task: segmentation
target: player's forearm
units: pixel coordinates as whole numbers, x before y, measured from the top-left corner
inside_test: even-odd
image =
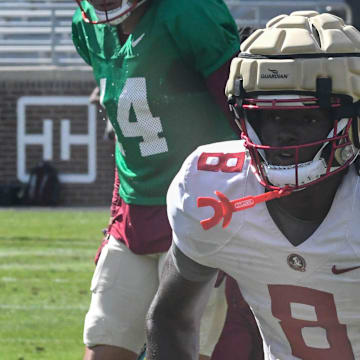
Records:
[[[146,360],[194,360],[198,358],[198,332],[192,322],[184,323],[184,321],[180,322],[174,319],[170,320],[165,316],[156,317],[151,313],[146,322],[147,344],[147,351]]]

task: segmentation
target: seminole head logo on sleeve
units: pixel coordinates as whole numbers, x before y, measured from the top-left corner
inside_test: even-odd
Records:
[[[228,200],[225,195],[217,193],[219,200],[207,197],[198,199],[198,206],[210,206],[214,208],[214,216],[201,222],[204,229],[211,228],[223,219],[223,227],[228,226],[233,212],[249,208],[259,203],[305,189],[338,173],[354,163],[359,153],[360,123],[359,119],[360,105],[360,32],[350,25],[345,25],[341,18],[327,13],[321,14],[314,11],[298,11],[287,15],[281,15],[269,21],[264,29],[257,30],[246,40],[242,43],[240,55],[232,61],[230,74],[225,91],[236,122],[242,132],[242,137],[251,157],[251,169],[259,183],[268,191],[263,194],[242,199]],[[332,124],[330,132],[323,138],[307,143],[272,146],[261,141],[262,137],[258,132],[256,120],[266,111],[306,112],[310,109],[317,109],[326,112]],[[285,165],[272,162],[275,152],[292,157]],[[303,155],[310,150],[316,155],[312,158],[302,162]],[[235,204],[247,204],[239,207]]]

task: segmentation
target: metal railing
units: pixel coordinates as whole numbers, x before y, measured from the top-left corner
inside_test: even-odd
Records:
[[[72,17],[76,8],[76,3],[71,0],[63,1],[59,0],[15,1],[9,2],[5,1],[0,3],[0,66],[25,65],[54,65],[58,66],[77,65],[84,65],[83,61],[78,55],[72,43],[71,36],[71,23]]]
[[[263,28],[270,19],[281,14],[289,14],[294,11],[305,10],[314,10],[320,12],[329,12],[342,17],[347,24],[352,24],[352,12],[350,7],[342,0],[299,0],[295,1],[283,0],[225,0],[225,1],[239,28],[248,27],[256,29],[257,28]]]

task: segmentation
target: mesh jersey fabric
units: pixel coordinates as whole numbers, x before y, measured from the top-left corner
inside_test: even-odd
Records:
[[[224,3],[219,0],[153,0],[146,12],[124,44],[120,44],[116,28],[109,25],[94,25],[83,22],[79,9],[75,14],[73,20],[73,40],[78,52],[88,64],[92,66],[95,78],[100,88],[100,97],[114,128],[118,142],[115,153],[120,182],[119,193],[126,203],[142,205],[158,205],[165,204],[166,191],[172,179],[187,156],[200,144],[236,138],[226,118],[209,94],[204,79],[228,60],[240,48],[236,25]],[[93,8],[85,1],[83,5],[90,17],[94,17]]]

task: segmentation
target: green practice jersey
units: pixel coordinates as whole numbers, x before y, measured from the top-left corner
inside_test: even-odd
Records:
[[[116,27],[106,24],[95,25],[84,22],[78,8],[73,19],[73,40],[78,52],[88,64],[92,66],[95,78],[100,88],[100,97],[115,131],[117,140],[116,159],[120,182],[120,196],[128,203],[147,205],[165,204],[166,192],[171,181],[185,159],[196,147],[202,144],[236,138],[225,116],[208,91],[204,79],[220,67],[235,53],[240,49],[236,25],[222,0],[152,0],[150,5],[131,35],[124,44],[120,43]],[[84,0],[83,6],[90,18],[96,19],[92,7]]]

